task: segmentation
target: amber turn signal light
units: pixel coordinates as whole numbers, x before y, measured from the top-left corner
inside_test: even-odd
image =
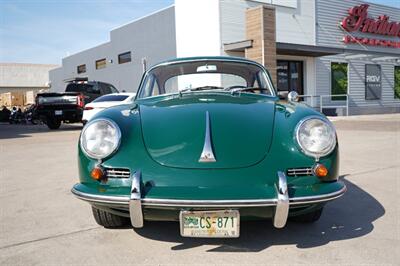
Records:
[[[326,177],[328,174],[328,169],[322,164],[317,164],[316,166],[315,164],[314,170],[314,174],[318,177]]]
[[[105,175],[104,176],[104,172],[100,167],[96,167],[92,169],[91,173],[91,177],[96,180],[101,180]]]

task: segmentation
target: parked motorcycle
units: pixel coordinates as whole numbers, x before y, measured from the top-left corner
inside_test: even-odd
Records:
[[[30,123],[35,125],[38,124],[39,120],[36,114],[36,105],[33,104],[25,109],[23,112],[21,108],[13,107],[9,118],[9,123],[12,124],[25,124]]]
[[[12,124],[18,124],[26,122],[23,116],[22,109],[14,106],[11,111],[10,117],[9,119],[9,123]]]
[[[37,105],[33,104],[27,108],[24,112],[24,116],[27,123],[29,122],[30,123],[35,125],[39,123],[40,121],[38,116],[37,115],[36,110],[36,106]]]

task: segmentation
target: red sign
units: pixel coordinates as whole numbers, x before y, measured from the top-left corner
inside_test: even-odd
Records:
[[[375,19],[368,17],[368,12],[369,4],[363,4],[361,5],[352,7],[348,11],[349,15],[342,20],[341,25],[346,31],[351,32],[359,31],[365,33],[381,35],[392,37],[400,37],[400,22],[390,21],[389,19],[390,17],[386,15],[382,15]],[[346,43],[360,43],[366,45],[381,46],[397,48],[400,48],[400,42],[394,41],[375,39],[359,37],[355,37],[348,35],[342,40]]]

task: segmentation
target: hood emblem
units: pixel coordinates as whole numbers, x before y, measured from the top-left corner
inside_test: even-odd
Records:
[[[199,162],[203,163],[216,162],[216,160],[213,152],[211,139],[210,124],[209,112],[207,110],[206,112],[206,120],[205,139],[203,149],[200,157]]]

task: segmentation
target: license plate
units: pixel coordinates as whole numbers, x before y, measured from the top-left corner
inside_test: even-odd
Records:
[[[62,115],[63,113],[63,111],[61,110],[55,110],[55,115]]]
[[[239,237],[240,231],[240,216],[239,211],[235,210],[224,210],[220,211],[180,211],[180,232],[183,237],[194,237],[217,238],[235,238]]]

